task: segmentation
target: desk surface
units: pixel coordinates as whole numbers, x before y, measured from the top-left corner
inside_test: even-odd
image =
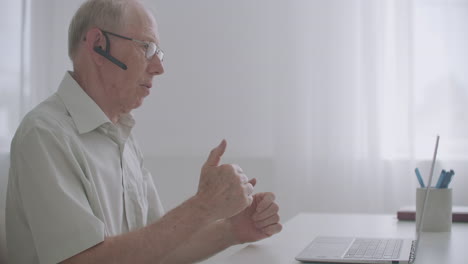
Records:
[[[348,214],[324,214],[302,213],[285,223],[282,232],[270,238],[244,247],[227,257],[222,259],[219,263],[247,263],[251,264],[255,263],[282,264],[288,263],[301,264],[293,258],[304,248],[309,244],[314,237],[319,235],[375,237],[392,237],[415,238],[415,223],[411,221],[398,221],[395,215]],[[444,233],[423,233],[421,239],[415,263],[420,264],[442,263],[459,264],[466,264],[468,257],[468,223],[453,223],[452,232]]]

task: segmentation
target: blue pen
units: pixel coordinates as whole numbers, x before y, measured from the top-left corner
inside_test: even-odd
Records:
[[[449,171],[451,172],[447,172],[447,175],[441,185],[441,188],[448,188],[449,183],[450,183],[452,178],[454,174],[453,170]]]
[[[446,186],[450,177],[450,172],[446,172],[445,176],[442,180],[441,185],[440,183],[439,188],[446,188]]]
[[[435,187],[438,188],[442,188],[441,186],[443,182],[444,182],[447,175],[447,172],[444,170],[442,170],[436,185]]]
[[[451,175],[447,183],[447,189],[448,187],[448,186],[452,180],[454,175],[455,174],[453,170],[451,170],[450,173]]]
[[[415,172],[420,185],[423,188],[425,188],[425,185],[420,173],[418,168],[415,168]]]

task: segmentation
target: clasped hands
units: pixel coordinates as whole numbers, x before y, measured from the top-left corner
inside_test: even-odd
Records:
[[[238,165],[230,164],[225,164],[219,165],[222,156],[226,149],[227,144],[224,139],[218,146],[211,151],[207,160],[202,168],[197,196],[201,197],[204,202],[210,209],[210,214],[214,220],[224,220],[229,224],[236,243],[254,242],[273,235],[281,231],[282,226],[279,222],[280,218],[278,213],[279,207],[275,202],[275,198],[274,194],[270,192],[253,194],[256,182],[256,178],[249,179]]]

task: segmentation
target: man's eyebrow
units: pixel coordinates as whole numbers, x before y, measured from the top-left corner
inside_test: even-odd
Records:
[[[146,35],[148,40],[157,44],[159,44],[159,40],[155,34],[153,33],[154,34],[150,34]]]
[[[141,37],[135,38],[136,39],[147,42],[153,42],[157,44],[158,44],[159,41],[158,40],[156,36],[153,35],[155,34],[146,34],[144,33],[139,36]]]

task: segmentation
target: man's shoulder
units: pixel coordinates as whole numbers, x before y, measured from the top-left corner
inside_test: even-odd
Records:
[[[55,94],[54,94],[27,113],[21,122],[16,133],[15,137],[21,137],[26,135],[33,131],[46,131],[53,134],[70,135],[76,134],[76,128],[71,117],[61,99]]]

